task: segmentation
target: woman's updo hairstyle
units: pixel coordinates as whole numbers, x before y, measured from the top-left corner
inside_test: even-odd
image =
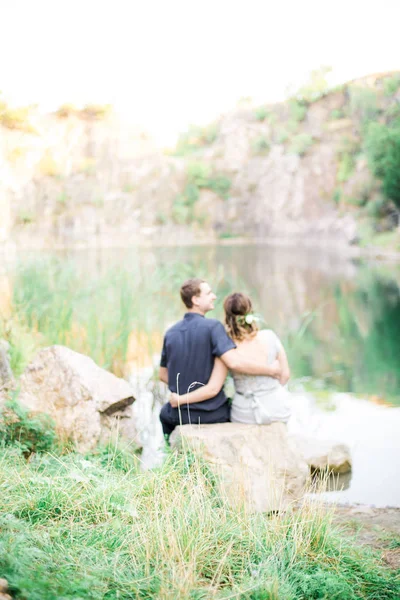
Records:
[[[247,295],[240,293],[233,293],[226,297],[224,301],[225,320],[227,333],[233,340],[241,341],[248,336],[253,337],[257,333],[258,329],[257,319],[250,319],[250,323],[246,322],[246,316],[252,313],[252,304],[250,299]]]

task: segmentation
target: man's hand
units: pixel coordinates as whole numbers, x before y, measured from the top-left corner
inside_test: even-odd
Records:
[[[282,369],[279,360],[275,360],[270,364],[268,368],[270,369],[270,375],[268,376],[278,379],[280,379],[282,374]]]
[[[180,396],[176,393],[171,393],[169,399],[171,406],[175,408],[179,406],[179,400]]]

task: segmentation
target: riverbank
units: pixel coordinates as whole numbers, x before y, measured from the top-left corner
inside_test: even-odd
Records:
[[[358,544],[370,548],[374,551],[378,552],[383,562],[389,567],[395,570],[400,570],[400,508],[378,508],[365,505],[336,505],[333,514],[333,523],[343,529],[345,535],[354,536]]]

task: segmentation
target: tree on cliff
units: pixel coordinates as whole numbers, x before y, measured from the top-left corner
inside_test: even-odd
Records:
[[[366,148],[369,165],[374,175],[382,181],[382,189],[383,193],[387,199],[392,201],[400,211],[400,122],[398,119],[395,124],[389,126],[374,122],[370,124],[367,134],[366,143]]]

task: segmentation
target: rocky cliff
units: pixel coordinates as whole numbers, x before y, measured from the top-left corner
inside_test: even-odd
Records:
[[[48,247],[77,245],[104,246],[133,244],[145,241],[163,243],[243,237],[281,243],[357,244],[367,232],[394,229],[397,223],[394,207],[382,200],[379,182],[370,174],[364,149],[365,132],[370,120],[384,123],[400,115],[400,72],[370,76],[329,91],[310,94],[298,93],[284,103],[263,106],[241,105],[206,128],[192,128],[181,137],[174,152],[165,153],[155,148],[144,133],[119,123],[112,115],[91,111],[61,110],[54,114],[15,122],[3,119],[0,129],[0,242],[11,240],[22,246]]]

